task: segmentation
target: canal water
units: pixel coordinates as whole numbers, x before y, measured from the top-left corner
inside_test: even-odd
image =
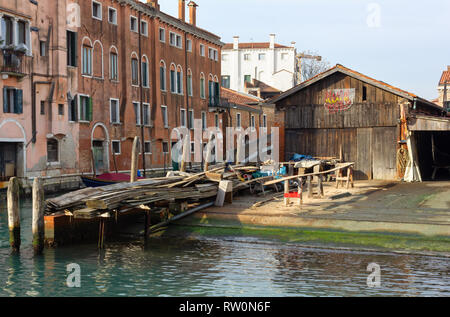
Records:
[[[31,201],[23,201],[21,210],[22,230],[22,246],[20,256],[11,256],[9,250],[6,205],[4,199],[0,204],[0,296],[221,296],[250,297],[269,296],[273,297],[288,296],[450,296],[449,258],[387,253],[334,250],[323,248],[310,248],[295,244],[288,244],[252,238],[209,238],[187,239],[172,237],[153,239],[146,245],[141,241],[124,241],[109,243],[104,251],[98,251],[96,244],[45,250],[42,256],[34,258],[31,246]],[[380,287],[368,287],[367,280],[369,273],[366,268],[370,262],[380,266]],[[66,271],[70,264],[77,264],[80,269],[80,287],[68,287],[67,281],[76,282],[72,275],[75,271]]]

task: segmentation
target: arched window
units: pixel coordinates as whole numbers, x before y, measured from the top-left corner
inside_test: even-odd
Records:
[[[200,75],[200,96],[203,100],[204,99],[206,98],[205,93],[205,76],[202,72]]]
[[[164,61],[162,60],[161,59],[160,66],[160,88],[162,91],[166,91],[166,65]]]
[[[170,69],[170,83],[171,87],[170,88],[172,93],[176,93],[177,91],[176,69],[175,64],[171,64]]]
[[[109,55],[110,61],[110,79],[114,81],[118,81],[119,77],[118,76],[118,52],[116,47],[112,46],[110,49],[110,57]]]
[[[181,66],[179,65],[178,64],[177,71],[177,77],[176,75],[177,83],[177,93],[179,94],[183,94],[183,71]]]
[[[93,60],[92,56],[93,52],[93,48],[91,40],[89,38],[85,37],[82,41],[82,74],[92,76],[92,60]]]
[[[137,86],[139,85],[139,61],[136,53],[133,52],[131,56],[131,69],[132,81],[132,85]]]
[[[210,73],[209,78],[208,84],[209,88],[209,105],[212,106],[219,106],[220,92],[220,90],[217,76],[213,77],[212,73],[211,75]]]
[[[103,47],[100,41],[96,40],[94,43],[93,48],[93,76],[97,78],[103,78]]]
[[[144,55],[142,58],[141,65],[142,86],[147,88],[150,86],[149,83],[149,67],[148,69],[149,64],[147,56]]]
[[[188,96],[193,96],[193,86],[192,77],[192,73],[191,69],[188,69],[187,74],[187,90]]]

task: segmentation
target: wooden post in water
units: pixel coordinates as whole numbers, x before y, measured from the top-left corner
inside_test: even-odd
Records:
[[[45,207],[44,200],[44,193],[41,178],[35,178],[33,183],[32,196],[32,226],[33,242],[32,242],[35,255],[41,254],[43,250],[44,246],[44,211]]]
[[[10,238],[9,239],[12,252],[16,253],[20,251],[21,240],[20,233],[20,212],[19,208],[20,188],[20,184],[18,178],[12,177],[9,182],[7,192],[7,200],[8,218],[8,222]]]
[[[139,137],[137,136],[136,135],[133,142],[132,151],[131,163],[130,182],[132,183],[137,181],[138,160],[139,154]]]

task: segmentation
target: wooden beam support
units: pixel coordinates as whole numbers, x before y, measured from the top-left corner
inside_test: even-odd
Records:
[[[135,136],[133,143],[132,149],[131,166],[130,178],[130,182],[133,183],[137,181],[138,159],[139,155],[139,137],[137,136]]]

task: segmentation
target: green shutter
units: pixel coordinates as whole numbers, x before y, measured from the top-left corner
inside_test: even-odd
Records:
[[[213,105],[213,95],[212,82],[210,81],[208,81],[208,85],[209,97],[208,95],[209,100],[209,104],[212,105]]]
[[[7,113],[9,112],[8,105],[8,93],[7,88],[3,88],[3,113]]]
[[[217,102],[218,102],[220,94],[220,88],[219,83],[214,83],[214,93],[216,101]]]
[[[93,106],[92,97],[89,97],[88,110],[88,121],[92,121],[93,119]]]
[[[14,92],[14,113],[18,114],[22,114],[23,112],[23,94],[22,90],[18,89],[15,89]]]
[[[74,100],[74,117],[73,121],[77,122],[79,119],[78,108],[78,104],[79,96],[77,95],[75,95]]]

